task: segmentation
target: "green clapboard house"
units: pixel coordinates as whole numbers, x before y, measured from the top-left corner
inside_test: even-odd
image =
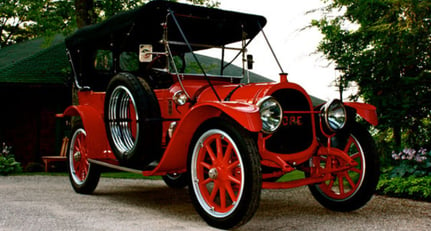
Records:
[[[70,68],[65,52],[64,37],[57,36],[49,44],[42,38],[11,45],[0,49],[0,141],[12,147],[12,151],[18,161],[24,166],[32,162],[40,162],[40,156],[47,155],[57,155],[61,146],[64,126],[60,120],[56,119],[55,114],[63,111],[71,102],[71,87],[68,83],[70,78]]]

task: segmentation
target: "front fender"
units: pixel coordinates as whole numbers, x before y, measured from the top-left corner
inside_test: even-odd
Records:
[[[259,132],[262,128],[262,124],[259,109],[256,105],[252,104],[243,103],[235,102],[223,102],[221,103],[206,103],[198,106],[201,107],[206,107],[206,108],[210,107],[215,108],[226,114],[248,130],[252,132]]]
[[[65,110],[63,114],[56,115],[59,117],[70,116],[77,116],[81,117],[82,123],[87,134],[86,138],[87,142],[88,158],[92,158],[97,159],[102,157],[105,158],[115,158],[112,153],[108,144],[106,132],[103,120],[103,115],[94,108],[90,106],[86,105],[73,105],[75,106],[70,106]]]
[[[223,114],[225,114],[237,122],[246,129],[252,132],[256,132],[260,131],[262,127],[259,110],[257,106],[250,104],[230,102],[224,102],[220,103],[216,102],[210,102],[194,106],[179,122],[159,164],[152,172],[143,173],[146,175],[163,175],[170,172],[182,172],[186,171],[187,165],[187,159],[190,143],[197,129],[206,121],[213,118],[219,117]]]
[[[368,122],[374,126],[378,125],[378,118],[376,110],[376,107],[370,104],[354,102],[345,102],[344,104],[348,107],[350,107],[356,110],[357,114],[359,115]]]

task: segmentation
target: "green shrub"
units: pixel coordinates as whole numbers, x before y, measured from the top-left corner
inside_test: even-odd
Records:
[[[0,175],[7,175],[13,173],[17,173],[22,171],[22,168],[19,162],[16,161],[13,154],[11,154],[11,147],[6,145],[7,144],[3,142],[0,154]]]
[[[391,196],[395,197],[408,198],[418,200],[427,201],[431,201],[431,176],[419,177],[411,176],[406,178],[398,177],[392,177],[392,178],[387,175],[382,175],[379,182],[377,186],[377,193],[383,195]]]

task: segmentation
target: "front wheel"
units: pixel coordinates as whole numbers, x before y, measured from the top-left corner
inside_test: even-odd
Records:
[[[211,121],[207,126],[201,127],[194,137],[190,149],[188,167],[188,171],[190,175],[189,190],[192,201],[195,208],[201,216],[209,225],[223,229],[228,229],[239,226],[247,222],[254,214],[259,204],[261,188],[261,174],[259,158],[255,143],[246,130],[232,122]]]
[[[379,169],[379,161],[374,142],[367,130],[359,124],[354,124],[351,129],[348,135],[336,135],[331,141],[332,145],[344,151],[353,159],[357,162],[356,166],[351,168],[333,173],[331,180],[326,181],[319,184],[309,185],[310,190],[315,199],[325,207],[332,210],[339,211],[351,211],[362,207],[370,200],[375,191],[380,174]],[[334,156],[319,156],[320,167],[325,168],[337,168],[342,166],[343,161],[338,159]]]
[[[72,137],[67,153],[67,165],[69,176],[70,181],[73,188],[77,193],[87,194],[91,194],[96,188],[100,178],[100,167],[96,165],[89,163],[87,157],[87,145],[86,138],[87,134],[83,127],[80,125],[73,129]]]

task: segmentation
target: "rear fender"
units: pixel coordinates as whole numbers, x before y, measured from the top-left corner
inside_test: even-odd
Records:
[[[237,122],[246,129],[252,132],[256,132],[260,131],[262,127],[259,110],[255,105],[241,103],[227,102],[221,103],[208,103],[200,104],[192,108],[183,118],[178,124],[159,164],[153,171],[148,172],[144,172],[144,175],[163,175],[170,172],[182,172],[186,171],[187,163],[187,157],[191,140],[197,129],[206,121],[210,119],[219,117],[223,114],[225,114]]]
[[[104,158],[115,159],[115,158],[111,151],[108,143],[107,138],[106,132],[103,120],[103,115],[94,108],[90,106],[86,105],[78,105],[76,106],[70,106],[65,110],[63,114],[56,115],[59,117],[70,116],[77,116],[81,117],[82,123],[87,134],[87,142],[88,158],[92,158],[97,159]]]
[[[345,102],[344,105],[351,108],[355,109],[358,115],[362,117],[365,120],[374,126],[378,125],[378,118],[376,110],[376,107],[370,104],[354,102]]]

